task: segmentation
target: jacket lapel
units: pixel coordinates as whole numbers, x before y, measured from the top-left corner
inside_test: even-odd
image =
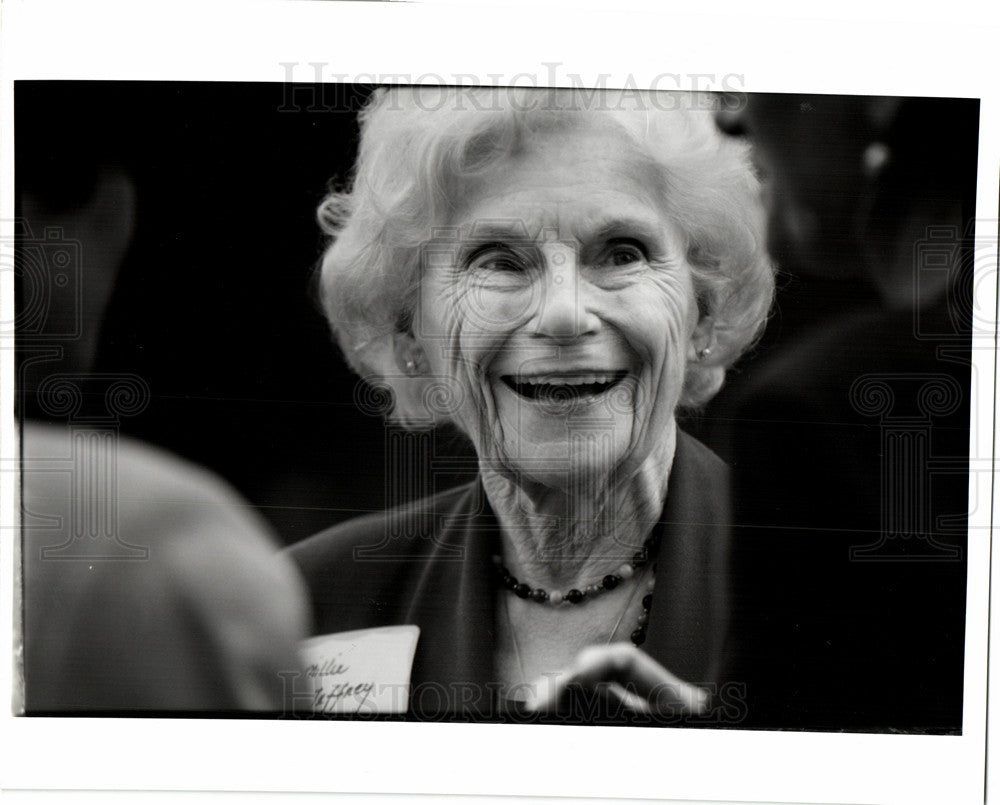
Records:
[[[660,525],[661,537],[653,599],[649,619],[648,637],[643,649],[671,672],[690,683],[710,686],[718,683],[722,665],[728,619],[727,610],[729,531],[728,488],[724,468],[717,466],[719,459],[679,430],[678,440],[670,476],[666,505]]]
[[[494,676],[493,659],[495,640],[495,588],[492,575],[492,558],[499,543],[496,522],[489,509],[480,484],[470,486],[448,511],[435,513],[433,519],[436,526],[429,536],[435,542],[407,614],[407,622],[420,624],[421,632],[411,676],[411,714],[417,717],[443,712],[477,714],[481,717],[493,712],[492,692],[489,683]]]

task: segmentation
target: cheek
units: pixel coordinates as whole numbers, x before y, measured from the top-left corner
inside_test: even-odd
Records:
[[[644,365],[644,369],[656,377],[665,369],[675,365],[682,358],[697,321],[697,305],[689,282],[679,278],[652,275],[641,284],[617,294],[609,307],[614,313],[613,324],[623,333],[632,349],[638,354]]]
[[[503,306],[504,295],[486,291],[472,286],[442,280],[426,283],[421,294],[422,314],[418,317],[419,337],[433,367],[438,370],[451,370],[458,364],[479,363],[482,354],[496,338],[504,321],[509,321],[509,305]]]
[[[427,355],[435,384],[448,387],[445,394],[453,405],[448,416],[475,441],[473,434],[479,433],[495,412],[492,394],[485,377],[485,371],[518,325],[518,312],[527,309],[522,294],[451,284],[429,284],[422,294],[421,345]]]
[[[463,358],[485,369],[498,352],[503,349],[513,334],[529,321],[538,303],[536,298],[540,292],[536,284],[516,289],[501,289],[478,286],[470,284],[456,301],[453,312],[458,343]]]
[[[533,283],[514,288],[503,288],[478,285],[470,283],[463,291],[456,307],[463,333],[486,340],[505,337],[531,318],[541,301],[542,288],[540,283]]]

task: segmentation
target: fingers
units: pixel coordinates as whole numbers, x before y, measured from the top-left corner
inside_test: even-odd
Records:
[[[627,710],[636,713],[645,714],[649,714],[653,712],[652,706],[649,704],[648,700],[629,690],[618,682],[611,682],[602,686],[605,694],[612,698]]]
[[[550,711],[562,709],[574,689],[599,692],[612,698],[633,712],[667,715],[704,713],[708,709],[709,697],[707,692],[680,679],[643,652],[631,645],[623,643],[605,647],[594,647],[583,650],[571,667],[557,674],[544,677],[533,686],[534,697],[529,700],[528,707],[535,711]]]

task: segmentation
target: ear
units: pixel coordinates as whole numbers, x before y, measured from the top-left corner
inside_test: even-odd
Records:
[[[701,316],[692,334],[688,349],[688,360],[692,362],[704,362],[708,360],[716,346],[716,332],[713,316],[705,314]]]
[[[393,336],[393,349],[396,365],[400,372],[406,376],[416,376],[426,373],[429,367],[424,350],[410,331],[397,331]]]

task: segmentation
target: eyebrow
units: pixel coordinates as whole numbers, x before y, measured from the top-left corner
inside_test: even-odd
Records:
[[[464,240],[468,242],[484,243],[492,241],[505,242],[511,241],[534,244],[541,229],[540,225],[536,226],[532,232],[524,221],[519,219],[498,221],[476,221],[471,228],[468,235]]]
[[[651,245],[660,245],[664,242],[666,235],[664,227],[653,221],[645,218],[628,216],[630,217],[612,218],[601,221],[593,222],[588,225],[588,240],[605,241],[626,236],[635,237]],[[579,239],[579,231],[573,234]]]
[[[576,225],[570,235],[580,243],[602,241],[625,236],[636,237],[652,244],[662,244],[666,234],[663,226],[658,222],[642,216],[625,215],[621,216],[586,219]],[[530,228],[524,219],[492,220],[475,221],[465,239],[466,243],[482,244],[490,242],[536,244],[545,226],[537,221]],[[561,240],[568,233],[558,233]]]

